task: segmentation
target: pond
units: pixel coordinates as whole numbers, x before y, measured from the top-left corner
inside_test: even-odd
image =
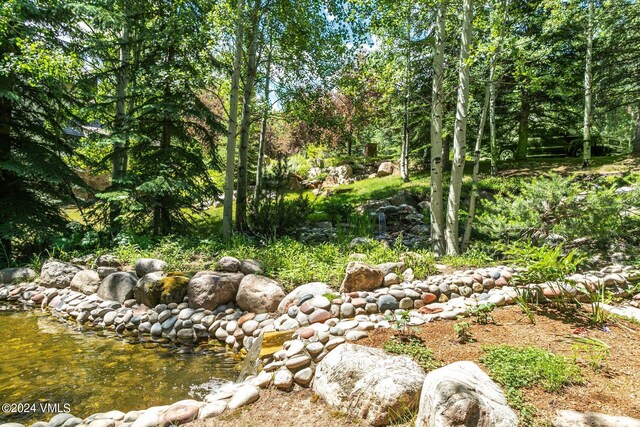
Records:
[[[64,412],[65,406],[76,416],[83,418],[92,414],[116,409],[124,412],[162,405],[189,398],[201,398],[222,384],[237,377],[236,361],[211,347],[197,354],[181,352],[174,348],[157,345],[152,350],[140,344],[129,344],[116,337],[98,336],[94,333],[76,331],[45,314],[26,311],[0,311],[0,403],[35,404],[36,413],[26,412],[21,414],[0,412],[0,423],[19,422],[27,425],[36,420],[48,421],[56,410],[46,410],[46,405],[60,407],[60,412]]]

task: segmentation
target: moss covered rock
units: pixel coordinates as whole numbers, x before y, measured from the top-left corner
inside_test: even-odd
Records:
[[[180,303],[182,302],[187,293],[188,277],[176,274],[166,274],[159,272],[152,272],[142,277],[138,282],[135,289],[134,294],[135,299],[140,303],[150,307],[154,307],[159,304]]]

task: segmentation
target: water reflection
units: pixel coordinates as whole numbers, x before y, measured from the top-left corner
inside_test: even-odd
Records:
[[[0,403],[49,403],[70,404],[72,414],[83,418],[93,413],[116,409],[126,412],[130,410],[165,404],[187,398],[201,398],[227,380],[232,380],[236,378],[235,361],[218,352],[206,350],[197,355],[181,353],[174,349],[158,346],[152,350],[145,349],[142,345],[126,343],[114,337],[99,337],[94,334],[73,331],[47,315],[30,312],[0,312]],[[1,413],[0,422],[17,421],[48,420],[53,414],[11,414]]]

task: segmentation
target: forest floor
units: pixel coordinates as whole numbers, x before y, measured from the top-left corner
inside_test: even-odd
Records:
[[[441,366],[463,360],[473,361],[488,373],[487,368],[479,360],[484,353],[483,347],[488,345],[531,346],[543,349],[576,361],[583,380],[582,384],[567,386],[557,393],[545,391],[542,387],[525,388],[523,392],[526,402],[536,408],[533,425],[540,426],[549,425],[557,410],[570,409],[582,412],[589,411],[640,418],[640,347],[637,342],[640,337],[640,325],[620,318],[608,322],[608,327],[603,329],[589,326],[587,318],[581,315],[571,317],[561,316],[552,311],[536,314],[536,324],[532,325],[517,306],[509,306],[493,311],[494,323],[483,325],[469,321],[474,342],[460,344],[455,338],[453,327],[456,321],[438,321],[426,324],[412,331],[432,350],[435,362]],[[286,393],[271,389],[264,390],[256,403],[225,414],[213,420],[193,422],[191,427],[218,426],[224,427],[277,426],[281,427],[320,426],[334,427],[361,425],[361,421],[353,420],[331,409],[308,388]],[[577,346],[569,337],[578,335],[600,340],[610,346],[610,354],[603,359],[584,346]],[[391,329],[377,329],[358,344],[381,348],[396,332]],[[415,421],[411,420],[401,426],[411,426]]]

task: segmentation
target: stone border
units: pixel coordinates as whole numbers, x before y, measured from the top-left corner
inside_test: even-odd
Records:
[[[30,308],[41,307],[60,319],[82,323],[91,322],[94,327],[114,330],[125,336],[163,337],[187,344],[201,338],[222,340],[232,348],[251,347],[255,339],[271,332],[291,332],[291,339],[284,342],[283,348],[272,354],[261,372],[239,383],[225,385],[202,401],[183,400],[170,405],[123,413],[119,411],[95,414],[83,419],[67,414],[57,414],[48,423],[36,422],[33,427],[146,427],[175,425],[197,419],[204,420],[253,402],[259,398],[260,388],[272,386],[287,391],[297,387],[309,387],[313,380],[316,367],[332,349],[346,342],[354,342],[367,337],[370,330],[391,327],[388,316],[409,310],[410,327],[439,319],[453,319],[467,314],[467,308],[486,302],[500,306],[513,303],[517,293],[511,285],[514,270],[504,266],[487,269],[468,270],[447,275],[432,276],[423,281],[401,282],[373,290],[343,293],[330,300],[325,294],[325,284],[307,284],[285,297],[285,313],[274,319],[272,315],[243,312],[232,305],[221,306],[214,310],[190,309],[187,302],[157,305],[153,310],[136,303],[105,301],[95,295],[87,295],[67,289],[45,288],[34,283],[0,286],[0,300]],[[625,287],[640,280],[640,272],[631,267],[611,266],[596,272],[570,276],[569,280],[577,286],[591,287],[601,282],[616,294],[627,295]],[[557,285],[548,283],[529,286],[538,289],[548,298],[557,295]],[[0,427],[20,427],[15,422]],[[575,287],[570,287],[567,292],[577,294]],[[308,292],[298,292],[306,285]]]

